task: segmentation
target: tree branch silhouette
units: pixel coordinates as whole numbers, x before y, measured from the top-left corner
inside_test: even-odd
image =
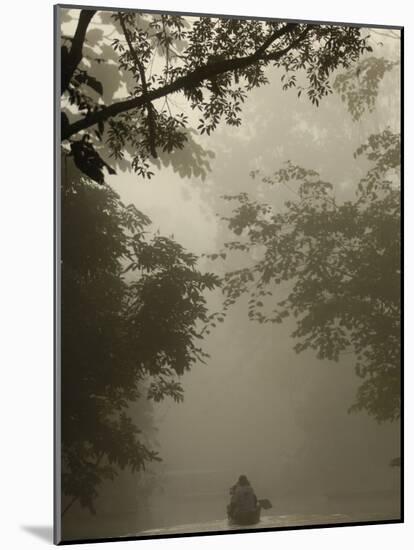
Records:
[[[269,47],[278,38],[292,31],[299,24],[289,24],[274,33],[252,54],[244,57],[220,60],[200,66],[181,77],[177,78],[174,82],[142,94],[138,97],[131,98],[120,101],[93,112],[67,126],[62,132],[62,140],[68,139],[73,135],[94,125],[127,111],[145,106],[147,103],[174,93],[186,88],[198,86],[205,80],[209,80],[224,73],[242,69],[261,61],[277,61],[302,42],[313,27],[308,25],[301,34],[282,50],[266,53]]]
[[[80,15],[74,37],[73,37],[71,49],[69,51],[64,45],[61,49],[62,60],[61,91],[62,95],[67,89],[75,71],[82,59],[82,52],[87,30],[90,22],[97,10],[81,10]]]
[[[150,152],[155,159],[157,155],[155,143],[156,135],[154,111],[155,110],[151,102],[148,98],[148,88],[146,80],[145,71],[144,67],[137,54],[134,48],[122,14],[119,15],[119,20],[131,54],[134,63],[139,73],[143,92],[142,97],[146,100],[147,116],[149,135]]]

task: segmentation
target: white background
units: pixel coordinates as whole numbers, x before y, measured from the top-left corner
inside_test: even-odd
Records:
[[[9,549],[28,549],[52,544],[45,534],[52,524],[53,510],[52,493],[53,455],[52,451],[53,295],[53,202],[52,157],[53,69],[52,0],[8,0],[2,4],[0,34],[1,43],[0,130],[1,142],[0,289],[1,293],[0,310],[1,420],[0,443],[1,476],[0,489],[0,546]],[[89,5],[99,5],[263,16],[386,24],[405,25],[406,92],[405,117],[406,121],[405,236],[406,247],[405,270],[406,289],[405,404],[406,524],[313,530],[116,543],[104,547],[152,549],[192,549],[281,548],[315,550],[371,547],[376,549],[411,548],[414,540],[413,495],[413,398],[412,351],[409,344],[414,335],[412,305],[413,248],[409,246],[414,233],[413,169],[411,160],[412,142],[412,70],[414,56],[412,35],[414,26],[407,0],[345,0],[337,2],[319,0],[276,3],[259,0],[213,0],[198,3],[182,0],[89,1]],[[32,534],[39,527],[44,536]],[[84,548],[98,548],[98,545],[84,545]]]

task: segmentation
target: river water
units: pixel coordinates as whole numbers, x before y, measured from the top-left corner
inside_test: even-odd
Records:
[[[148,536],[229,531],[245,529],[278,528],[392,520],[398,520],[400,516],[400,501],[398,493],[386,491],[372,493],[345,494],[326,496],[284,496],[283,500],[273,495],[258,495],[270,498],[274,508],[262,512],[261,522],[253,526],[243,527],[229,524],[225,516],[226,496],[221,495],[199,496],[173,502],[165,495],[160,495],[139,510],[120,511],[114,510],[92,516],[88,514],[66,519],[63,540],[92,539],[115,537]]]

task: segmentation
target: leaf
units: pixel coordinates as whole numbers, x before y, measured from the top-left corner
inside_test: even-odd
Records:
[[[98,94],[103,95],[103,87],[101,83],[94,77],[88,75],[85,80],[85,83],[91,88],[98,93]]]

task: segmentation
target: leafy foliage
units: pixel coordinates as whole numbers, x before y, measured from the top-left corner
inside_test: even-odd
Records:
[[[198,326],[208,319],[204,290],[216,288],[219,280],[213,274],[201,274],[196,267],[196,256],[187,252],[173,239],[150,233],[150,219],[131,205],[125,206],[114,191],[107,187],[102,187],[79,175],[70,157],[65,157],[66,172],[62,187],[62,354],[61,380],[62,396],[62,485],[64,495],[71,496],[92,511],[100,483],[116,476],[118,470],[127,467],[134,471],[142,470],[148,462],[159,459],[158,454],[146,446],[139,426],[135,425],[129,414],[131,402],[148,399],[158,401],[167,396],[181,402],[183,395],[179,377],[197,361],[203,361],[206,355],[196,343],[202,338]]]
[[[246,193],[224,197],[229,201],[236,201],[237,206],[226,220],[230,229],[241,238],[225,245],[227,252],[250,254],[250,265],[226,274],[223,289],[229,301],[233,302],[246,292],[250,294],[248,316],[259,323],[279,323],[289,316],[295,318],[296,327],[292,335],[296,341],[295,350],[299,352],[313,348],[319,358],[338,361],[342,353],[354,353],[356,357],[356,373],[363,380],[351,410],[365,410],[379,421],[394,420],[400,416],[400,206],[399,179],[400,153],[399,136],[386,130],[380,134],[374,135],[356,151],[356,156],[363,155],[371,162],[371,168],[360,182],[354,199],[340,202],[335,198],[332,185],[321,180],[317,172],[289,164],[263,180],[270,185],[280,182],[290,188],[295,197],[278,213],[272,205],[252,201]]]
[[[77,168],[94,181],[102,185],[104,184],[104,177],[103,168],[105,167],[111,175],[116,173],[114,169],[113,169],[105,162],[102,159],[89,142],[87,134],[82,139],[71,143],[71,151]]]
[[[65,82],[62,86],[63,99],[68,97],[70,106],[65,110],[69,123],[62,126],[62,139],[74,140],[79,132],[86,131],[96,142],[96,147],[107,148],[114,162],[124,159],[127,152],[134,172],[149,179],[153,174],[150,164],[161,154],[179,150],[189,145],[190,122],[186,112],[187,106],[198,113],[198,132],[210,135],[221,121],[233,126],[240,126],[242,107],[250,90],[268,84],[267,67],[272,66],[282,69],[283,89],[297,87],[299,96],[303,91],[314,105],[318,105],[321,99],[332,91],[328,76],[337,68],[349,68],[362,54],[370,49],[359,28],[331,25],[315,25],[227,18],[189,17],[128,12],[114,12],[108,22],[113,27],[110,57],[116,59],[119,75],[125,75],[126,98],[106,104],[104,100],[105,88],[94,75],[94,70],[101,69],[102,56],[94,51],[103,49],[103,36],[90,46],[88,59],[74,63],[73,59],[83,47],[81,32],[76,32],[68,49],[68,37],[64,37],[62,49],[62,63],[65,67]],[[82,31],[89,20],[99,16],[89,10],[81,10],[79,22]],[[170,97],[179,92],[184,96],[186,107],[170,106]]]
[[[333,86],[334,90],[340,94],[342,101],[346,102],[349,111],[354,121],[359,120],[367,108],[369,112],[373,111],[378,94],[379,86],[386,73],[398,65],[398,61],[391,61],[383,57],[380,58],[371,56],[365,58],[352,66],[345,72],[336,77]]]

